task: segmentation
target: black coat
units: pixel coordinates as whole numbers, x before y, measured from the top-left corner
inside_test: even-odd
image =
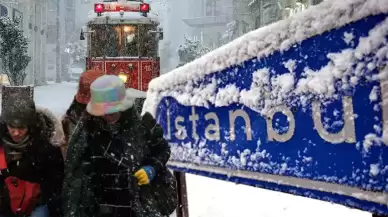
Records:
[[[86,115],[76,128],[69,143],[69,149],[66,164],[66,176],[64,184],[64,211],[66,217],[97,216],[124,217],[156,217],[160,215],[154,204],[153,197],[149,186],[139,187],[133,174],[143,166],[153,166],[157,173],[164,169],[170,156],[170,148],[167,142],[163,137],[163,131],[160,126],[155,123],[153,129],[146,129],[135,108],[131,108],[122,113],[117,134],[113,133],[101,119]]]
[[[53,138],[56,138],[61,135],[61,129],[57,128],[61,126],[59,120],[54,120],[53,115],[46,110],[38,110],[38,117],[36,125],[32,126],[30,129],[31,142],[24,150],[24,155],[18,163],[9,161],[7,155],[10,148],[4,147],[9,171],[9,175],[17,177],[20,179],[40,184],[41,188],[41,200],[40,205],[46,205],[48,206],[51,217],[59,217],[63,216],[61,193],[64,174],[64,164],[62,155],[59,147],[55,146]],[[0,205],[0,214],[4,214],[8,216],[13,216],[10,209],[8,192],[6,187],[4,184],[4,179],[0,179],[0,196],[1,200]],[[4,122],[0,122],[0,131],[1,145],[4,145],[3,139],[9,137],[6,124]]]

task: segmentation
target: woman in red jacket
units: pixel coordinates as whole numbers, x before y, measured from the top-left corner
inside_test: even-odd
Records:
[[[64,164],[60,149],[57,144],[53,144],[53,139],[59,136],[61,124],[48,110],[37,109],[33,100],[15,93],[5,105],[0,123],[0,167],[1,171],[0,180],[0,217],[26,216],[35,217],[62,217],[62,205],[61,200],[62,184],[64,176]]]

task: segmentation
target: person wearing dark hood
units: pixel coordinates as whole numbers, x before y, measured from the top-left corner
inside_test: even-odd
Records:
[[[90,99],[90,87],[91,83],[99,77],[105,74],[98,70],[91,69],[82,73],[80,77],[78,86],[78,90],[70,106],[66,112],[62,119],[62,124],[65,136],[65,141],[61,147],[62,153],[64,158],[66,158],[67,147],[69,138],[75,127],[77,123],[81,118],[86,108],[86,106]]]
[[[0,217],[59,217],[63,216],[61,200],[61,193],[64,174],[64,164],[61,152],[58,146],[61,142],[62,131],[60,121],[56,119],[54,115],[47,110],[36,108],[34,102],[31,98],[17,94],[13,94],[6,103],[2,112],[0,126]]]
[[[165,165],[170,157],[170,148],[168,143],[163,137],[163,130],[148,112],[140,118],[134,105],[137,90],[131,89],[125,89],[123,81],[119,77],[111,75],[104,75],[93,82],[91,86],[91,100],[88,104],[87,109],[88,115],[83,118],[77,126],[69,141],[69,148],[65,166],[64,195],[64,217],[158,217],[170,215],[175,209],[177,204],[176,195],[176,181]]]

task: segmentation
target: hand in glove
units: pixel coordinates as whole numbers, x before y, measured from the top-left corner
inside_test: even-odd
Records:
[[[135,176],[138,180],[138,184],[140,185],[144,185],[148,184],[152,181],[156,174],[155,169],[153,167],[149,166],[144,166],[134,174]]]

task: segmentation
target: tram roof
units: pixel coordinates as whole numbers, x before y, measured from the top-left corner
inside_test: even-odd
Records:
[[[88,24],[146,24],[159,23],[156,15],[150,13],[149,12],[147,17],[145,17],[139,12],[126,12],[122,15],[118,12],[105,12],[100,15],[102,16],[97,16],[97,14],[92,11],[91,11],[88,16],[89,19]]]

